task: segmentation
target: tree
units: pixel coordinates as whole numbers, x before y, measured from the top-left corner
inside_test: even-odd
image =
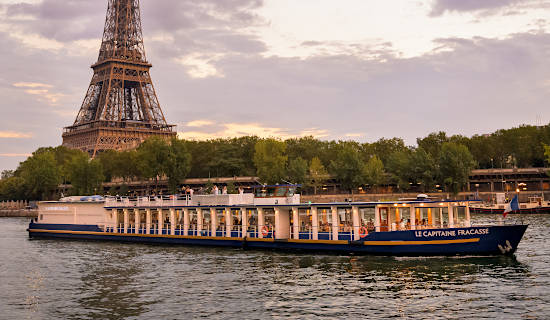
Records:
[[[140,171],[144,178],[154,179],[156,184],[156,189],[158,189],[158,179],[164,175],[170,155],[170,148],[167,142],[162,138],[154,136],[143,142],[137,149],[138,165]]]
[[[172,193],[176,193],[179,185],[189,172],[191,164],[191,155],[188,153],[185,142],[176,138],[173,138],[169,147],[169,152],[167,160],[165,164],[164,172],[165,172],[168,178],[168,184],[169,188]]]
[[[364,164],[357,149],[353,146],[347,143],[341,143],[337,151],[335,160],[331,161],[330,166],[330,170],[333,175],[340,183],[342,187],[351,191],[362,183],[362,169]]]
[[[449,142],[449,138],[447,136],[445,132],[440,131],[436,133],[431,133],[427,136],[423,138],[418,138],[417,141],[418,146],[428,153],[431,157],[435,159],[439,158],[439,157],[443,143]]]
[[[288,170],[288,180],[293,183],[301,184],[305,183],[308,170],[308,165],[307,161],[300,157],[298,157],[289,161]]]
[[[464,145],[458,144],[451,142],[447,142],[442,145],[439,161],[440,172],[444,183],[450,191],[456,194],[468,183],[471,170],[475,167],[475,162],[472,155]]]
[[[44,151],[46,152],[35,153],[21,164],[17,170],[19,175],[24,181],[27,199],[38,200],[50,198],[61,181],[61,175],[53,152],[49,151]]]
[[[100,153],[99,154],[96,159],[100,161],[103,169],[103,173],[106,181],[112,181],[113,178],[117,176],[118,172],[117,171],[119,165],[118,160],[118,156],[119,152],[112,150],[107,150]]]
[[[15,176],[14,176],[0,180],[0,201],[19,200],[26,200],[25,193],[25,182],[23,178]]]
[[[436,164],[434,160],[423,148],[420,147],[413,151],[411,156],[409,169],[410,171],[411,180],[416,183],[420,183],[424,192],[431,190],[435,184],[435,180],[437,175],[437,168]]]
[[[399,188],[403,190],[407,190],[410,188],[411,172],[411,151],[408,149],[404,149],[392,153],[388,158],[386,164],[386,168],[390,175],[392,182],[396,184]]]
[[[0,179],[7,179],[13,177],[15,173],[14,170],[3,170],[1,173]]]
[[[286,149],[286,143],[272,138],[260,140],[255,144],[254,162],[258,176],[263,182],[272,184],[281,182],[286,176],[287,155],[285,155]]]
[[[362,169],[362,174],[365,180],[365,182],[375,188],[380,185],[385,183],[386,175],[384,168],[383,162],[377,157],[379,156],[374,155],[365,164]]]
[[[72,193],[76,195],[90,195],[100,193],[103,180],[104,179],[102,165],[99,160],[91,160],[86,154],[82,154],[73,157],[67,168],[68,169],[69,177],[73,189]]]
[[[550,146],[546,145],[544,147],[545,151],[544,153],[546,160],[547,164],[550,165]]]
[[[330,177],[326,169],[323,165],[321,161],[318,157],[314,157],[311,161],[309,168],[309,177],[310,181],[309,185],[314,188],[314,194],[317,194],[317,188],[322,187],[323,183]]]

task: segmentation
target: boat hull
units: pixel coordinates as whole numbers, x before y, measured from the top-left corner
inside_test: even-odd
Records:
[[[217,237],[192,236],[160,234],[132,234],[126,233],[104,232],[97,226],[83,225],[64,225],[42,224],[31,222],[28,229],[30,238],[54,238],[160,244],[181,245],[212,246],[242,248],[305,251],[317,253],[330,252],[349,254],[402,256],[474,255],[498,255],[514,253],[528,225],[512,225],[441,229],[432,229],[386,232],[372,232],[360,241],[334,240],[312,240],[257,238]]]

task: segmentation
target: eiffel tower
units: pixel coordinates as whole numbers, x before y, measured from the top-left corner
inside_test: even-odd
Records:
[[[157,98],[149,72],[152,65],[147,61],[144,48],[139,5],[139,0],[109,0],[103,36],[98,61],[91,66],[94,72],[91,82],[79,112],[72,126],[66,127],[62,135],[64,146],[88,152],[94,158],[99,152],[110,149],[122,150],[135,148],[150,136],[159,136],[165,139],[170,139],[176,135],[175,126],[167,124]]]

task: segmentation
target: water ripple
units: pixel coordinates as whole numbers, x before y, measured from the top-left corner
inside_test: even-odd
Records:
[[[372,318],[450,319],[463,318],[543,319],[550,317],[550,247],[546,244],[550,229],[550,216],[511,217],[531,224],[515,257],[427,257],[409,258],[315,255],[213,248],[184,247],[76,241],[29,240],[25,231],[27,219],[3,218],[0,232],[0,319],[189,319],[194,318],[233,319],[298,318],[302,319],[367,317]],[[475,221],[480,224],[494,220],[497,216],[475,216]]]

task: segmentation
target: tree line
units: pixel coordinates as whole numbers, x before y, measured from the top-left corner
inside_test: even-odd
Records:
[[[195,141],[175,139],[168,141],[152,137],[134,150],[124,151],[105,151],[92,160],[83,152],[62,147],[38,149],[14,171],[3,171],[0,183],[0,200],[31,200],[52,198],[58,185],[71,183],[73,194],[90,194],[102,192],[101,184],[117,178],[126,181],[141,179],[156,181],[161,177],[167,178],[170,191],[175,192],[184,178],[198,178],[244,176],[258,176],[264,183],[276,183],[287,182],[303,184],[315,191],[330,179],[349,191],[362,187],[375,191],[382,186],[391,185],[404,192],[413,185],[425,192],[432,191],[437,186],[451,192],[459,192],[467,184],[470,171],[475,168],[541,167],[550,162],[550,126],[530,126],[525,125],[516,128],[499,130],[491,134],[468,137],[457,135],[448,136],[445,132],[432,133],[425,137],[417,139],[417,146],[407,146],[401,138],[381,139],[371,143],[361,143],[354,141],[326,141],[308,137],[295,138],[284,140],[249,137]]]

